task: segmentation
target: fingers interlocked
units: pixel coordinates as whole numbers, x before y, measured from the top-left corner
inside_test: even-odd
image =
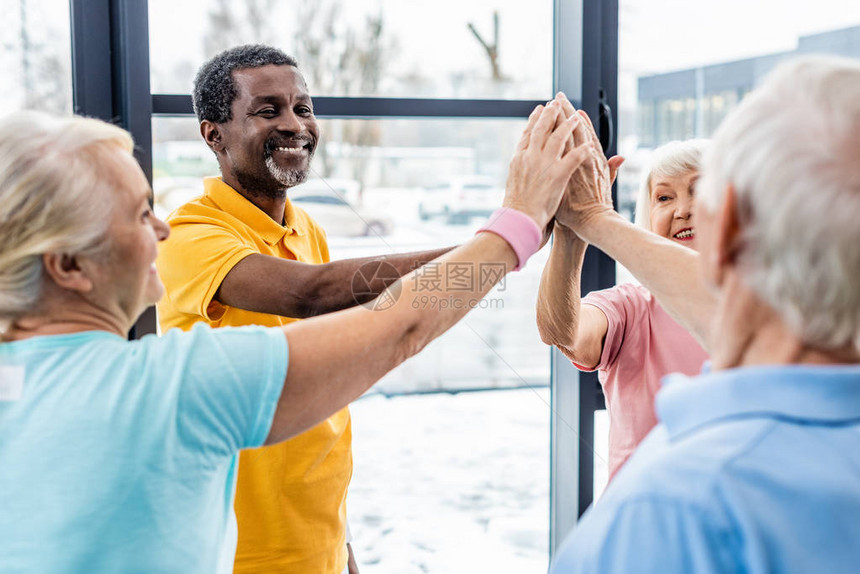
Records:
[[[545,227],[557,210],[567,182],[576,169],[587,159],[590,153],[589,144],[585,141],[579,146],[571,146],[573,134],[582,122],[580,117],[570,112],[573,108],[564,95],[560,94],[545,106],[538,106],[530,116],[510,168],[505,201],[506,206],[516,208],[532,216],[540,227]]]

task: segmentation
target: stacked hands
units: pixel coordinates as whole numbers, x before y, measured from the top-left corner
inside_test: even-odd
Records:
[[[611,197],[611,187],[618,170],[624,159],[618,156],[607,159],[588,115],[582,110],[577,111],[563,93],[559,94],[545,106],[539,106],[532,112],[510,165],[503,206],[517,210],[530,216],[544,233],[541,245],[545,244],[557,224],[577,233],[582,239],[586,240],[588,226],[605,214],[614,215]]]

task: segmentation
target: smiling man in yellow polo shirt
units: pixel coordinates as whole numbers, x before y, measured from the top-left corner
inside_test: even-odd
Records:
[[[206,178],[204,195],[177,209],[167,220],[173,231],[161,247],[157,265],[167,291],[157,308],[162,332],[174,327],[187,330],[200,321],[215,327],[250,325],[274,326],[356,305],[350,286],[355,272],[382,265],[402,276],[449,249],[330,262],[324,231],[304,212],[289,201],[286,190],[305,180],[319,136],[311,99],[295,61],[280,51],[266,46],[241,46],[221,53],[201,67],[195,80],[194,103],[203,137],[218,159],[222,178]],[[346,537],[346,494],[352,471],[350,412],[346,408],[318,426],[283,444],[243,452],[240,456],[235,505],[239,528],[235,572],[242,573],[342,574],[359,572]],[[375,282],[371,288],[379,294],[390,282],[390,272]]]

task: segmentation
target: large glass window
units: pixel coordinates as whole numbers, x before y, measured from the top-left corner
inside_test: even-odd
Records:
[[[860,4],[852,0],[824,0],[814,3],[788,5],[778,0],[762,0],[754,3],[738,0],[691,3],[621,0],[619,7],[619,153],[629,159],[618,178],[623,190],[629,189],[628,180],[637,181],[650,150],[671,140],[709,137],[725,117],[768,71],[784,59],[803,54],[824,53],[860,58]],[[630,192],[619,195],[622,210],[632,213]]]
[[[491,291],[463,321],[392,372],[352,407],[355,468],[349,499],[349,511],[359,563],[380,572],[448,572],[505,571],[505,565],[519,564],[515,571],[544,571],[548,560],[549,351],[540,341],[535,322],[535,296],[548,250],[541,251],[522,269]],[[294,203],[309,212],[327,231],[332,259],[421,250],[460,243],[470,238],[489,213],[501,204],[508,163],[525,124],[523,119],[469,120],[433,119],[329,120],[320,120],[322,140],[312,164],[312,178],[288,192]],[[219,172],[213,155],[200,138],[194,117],[153,119],[154,190],[157,210],[162,216],[202,191],[201,177]],[[427,305],[436,297],[428,282]],[[474,561],[481,555],[483,569]]]
[[[632,217],[640,180],[648,164],[651,150],[672,140],[710,137],[725,117],[769,70],[785,59],[804,54],[825,53],[860,58],[860,3],[853,0],[823,0],[813,3],[787,4],[779,0],[726,0],[702,2],[619,0],[619,153],[628,159],[619,174],[619,211]],[[606,460],[605,443],[597,437],[596,469]],[[635,280],[627,271],[618,267],[618,282]],[[608,424],[598,419],[597,433],[607,433]],[[597,477],[595,494],[601,487]]]
[[[5,113],[18,109],[32,109],[58,113],[67,113],[72,111],[72,89],[69,4],[68,0],[0,0],[0,11],[3,15],[3,32],[0,44],[0,74],[4,79],[4,86],[0,93],[0,109]]]
[[[524,125],[524,120],[321,120],[323,142],[312,164],[312,178],[289,191],[292,199],[325,226],[333,259],[429,249],[463,242],[471,236],[486,216],[501,204],[508,162]],[[417,356],[386,376],[376,389],[388,392],[405,392],[546,385],[549,375],[549,357],[535,326],[534,298],[548,249],[543,251],[522,271],[506,278],[467,318]],[[213,155],[197,134],[194,118],[154,118],[153,125],[154,186],[156,210],[162,216],[202,192],[202,176],[219,174]],[[373,134],[374,143],[358,146],[344,142],[345,134],[363,130]]]
[[[194,73],[202,62],[224,49],[243,43],[266,43],[280,48],[297,58],[314,96],[348,96],[517,99],[546,99],[552,96],[553,31],[552,26],[553,1],[548,0],[532,3],[492,0],[427,2],[383,0],[358,2],[341,0],[249,0],[242,2],[226,2],[150,0],[151,58],[151,83],[153,93],[189,93]]]
[[[581,37],[586,16],[591,29],[601,25],[600,12],[586,12],[579,0],[530,4],[481,0],[465,4],[447,0],[430,5],[416,2],[322,0],[175,3],[149,0],[149,14],[152,94],[187,94],[198,66],[223,48],[258,41],[277,46],[296,57],[317,102],[323,133],[310,180],[290,192],[293,199],[326,226],[333,258],[422,249],[464,242],[502,198],[508,161],[534,100],[548,100],[557,85],[575,102],[597,97],[596,77],[582,75],[586,43],[593,59],[599,39]],[[551,528],[560,541],[577,506],[567,504],[570,489],[553,493],[553,519],[549,517],[550,354],[539,338],[535,322],[535,297],[547,249],[522,272],[509,276],[459,325],[381,381],[367,396],[354,405],[355,467],[350,513],[359,531],[354,544],[380,572],[546,570]],[[192,118],[156,117],[153,122],[156,208],[163,214],[202,190],[200,177],[218,172],[211,155],[201,142]],[[363,443],[374,452],[423,444],[432,425],[445,425],[438,435],[441,453],[398,469],[395,481],[379,479],[390,472],[372,460],[362,461]],[[426,527],[396,501],[391,509],[385,497],[402,483],[400,494],[426,502],[425,519],[439,506],[447,510],[446,528]],[[390,428],[377,409],[408,408],[422,404],[388,445],[376,446]],[[447,446],[452,436],[469,432],[470,421],[480,421],[479,447],[467,448],[468,457]],[[157,97],[154,102],[155,114],[189,114],[188,98]],[[477,564],[466,557],[463,533],[482,533],[474,539],[495,558]],[[576,458],[576,444],[555,441],[557,451]],[[390,553],[392,540],[403,540],[413,552]],[[498,513],[489,508],[488,500],[509,499]],[[485,431],[491,428],[509,428],[519,439]],[[574,421],[573,402],[555,406]],[[510,421],[510,401],[521,405],[517,421]],[[576,478],[562,471],[553,484],[569,483]],[[525,457],[530,461],[524,472],[512,472]],[[614,49],[606,64],[615,70]]]

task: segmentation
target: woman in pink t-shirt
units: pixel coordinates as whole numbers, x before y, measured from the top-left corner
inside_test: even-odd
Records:
[[[660,387],[661,378],[672,371],[691,375],[698,373],[707,355],[699,343],[664,310],[647,289],[637,284],[624,284],[608,289],[591,293],[580,301],[580,277],[586,244],[570,229],[556,222],[552,250],[541,280],[537,309],[537,323],[544,342],[557,347],[581,370],[598,370],[609,413],[609,475],[611,479],[657,422],[654,410],[654,398]],[[636,207],[636,223],[658,235],[693,249],[695,236],[692,214],[695,181],[698,177],[704,140],[668,143],[654,152],[651,165],[644,177]]]

